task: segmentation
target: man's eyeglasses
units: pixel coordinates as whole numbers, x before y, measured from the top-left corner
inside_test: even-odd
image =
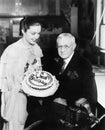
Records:
[[[65,45],[63,46],[57,46],[58,49],[63,49],[61,48],[67,49],[71,48],[72,44],[71,46]]]

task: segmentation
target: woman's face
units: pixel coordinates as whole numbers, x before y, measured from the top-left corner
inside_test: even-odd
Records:
[[[57,49],[58,47],[58,53],[61,58],[65,59],[69,58],[74,51],[75,47],[75,43],[72,43],[69,38],[63,38],[65,39],[60,39],[58,42]]]
[[[39,25],[34,25],[30,26],[29,30],[28,28],[26,32],[23,31],[23,36],[28,43],[32,45],[34,45],[37,41],[39,39],[41,30],[41,26]]]

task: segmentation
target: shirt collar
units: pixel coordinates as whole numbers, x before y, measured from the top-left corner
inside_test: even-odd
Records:
[[[25,47],[29,49],[30,49],[34,48],[36,44],[32,45],[31,45],[26,41],[24,37],[22,39],[22,43],[24,46]]]
[[[65,69],[66,67],[70,61],[74,53],[74,51],[68,58],[64,60],[65,64],[66,62]]]

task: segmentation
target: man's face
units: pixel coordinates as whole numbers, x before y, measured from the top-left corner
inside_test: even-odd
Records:
[[[41,30],[41,26],[39,25],[34,25],[30,26],[30,28],[25,32],[23,32],[23,36],[29,44],[34,45],[37,41],[39,39]]]
[[[59,39],[57,47],[58,49],[58,53],[61,58],[65,59],[69,58],[74,51],[75,47],[75,43],[72,43],[70,40],[70,38],[61,38],[63,39]]]

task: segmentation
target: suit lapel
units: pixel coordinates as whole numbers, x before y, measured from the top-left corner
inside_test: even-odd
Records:
[[[77,59],[76,61],[77,57],[76,53],[74,53],[73,57],[71,59],[65,69],[62,74],[66,74],[69,70],[73,70],[73,68],[75,68],[76,63],[77,65]]]

